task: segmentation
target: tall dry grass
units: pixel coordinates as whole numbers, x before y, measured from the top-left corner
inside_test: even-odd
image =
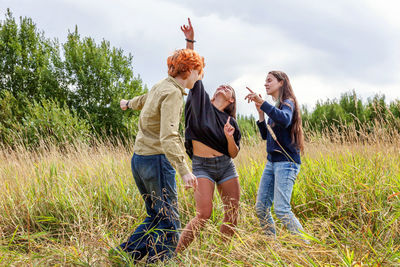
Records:
[[[214,208],[211,219],[200,236],[180,257],[180,261],[172,261],[167,265],[174,266],[179,264],[201,266],[305,266],[372,265],[381,266],[400,265],[400,194],[400,157],[398,136],[388,142],[376,134],[377,142],[350,142],[345,140],[332,142],[332,136],[312,140],[307,145],[300,174],[297,178],[292,200],[293,209],[308,233],[311,244],[307,245],[287,232],[278,221],[278,240],[268,241],[262,233],[254,211],[254,207],[259,180],[266,162],[265,143],[253,140],[244,144],[235,162],[240,176],[241,192],[241,205],[237,235],[227,243],[218,232],[223,216],[223,207],[219,197],[215,195]],[[64,265],[102,266],[112,264],[106,251],[125,240],[145,216],[145,210],[130,171],[130,159],[133,152],[132,146],[125,147],[120,144],[102,143],[92,147],[77,144],[64,147],[62,151],[48,144],[33,153],[21,147],[14,150],[3,148],[0,153],[0,265],[8,266],[33,265]],[[192,191],[185,191],[177,176],[180,211],[182,224],[187,223],[194,215],[194,201]]]

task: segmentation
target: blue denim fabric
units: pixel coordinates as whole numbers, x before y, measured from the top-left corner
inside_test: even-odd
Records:
[[[260,183],[257,196],[256,211],[258,217],[261,225],[267,235],[275,237],[276,233],[274,221],[271,215],[271,206],[274,201],[274,210],[276,215],[290,232],[297,234],[304,230],[303,228],[298,220],[292,212],[290,203],[294,182],[300,170],[300,164],[285,161],[283,162],[268,162],[265,167]]]
[[[192,165],[193,173],[196,177],[201,178],[206,178],[210,180],[210,181],[219,185],[231,179],[238,177],[238,175],[233,161],[231,157],[224,155],[216,157],[206,158],[193,155],[192,160]]]
[[[147,217],[134,232],[127,242],[121,244],[119,248],[131,255],[134,260],[139,260],[148,255],[147,262],[149,263],[166,259],[172,256],[177,244],[179,237],[178,231],[180,227],[177,199],[177,195],[175,175],[175,171],[165,156],[166,155],[153,155],[145,156],[134,154],[131,162],[132,172],[137,186],[144,200],[147,213]]]

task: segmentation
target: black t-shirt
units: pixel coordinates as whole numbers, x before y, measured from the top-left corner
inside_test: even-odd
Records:
[[[230,115],[217,109],[211,102],[208,94],[205,90],[202,81],[197,81],[194,86],[189,92],[185,107],[185,143],[186,151],[190,158],[192,158],[193,152],[192,140],[198,141],[230,157],[228,150],[228,143],[224,131],[224,126]],[[234,137],[236,145],[240,148],[239,142],[240,144],[241,134],[237,122],[233,117],[230,117],[230,124],[235,128]]]

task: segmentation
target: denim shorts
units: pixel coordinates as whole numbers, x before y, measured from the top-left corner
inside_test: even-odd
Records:
[[[206,178],[215,183],[220,184],[230,179],[234,178],[238,176],[233,160],[229,156],[225,155],[220,156],[211,158],[206,158],[193,155],[192,160],[192,170],[194,175],[199,178]]]

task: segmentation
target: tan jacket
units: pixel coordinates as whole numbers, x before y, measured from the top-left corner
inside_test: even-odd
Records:
[[[139,130],[136,138],[134,152],[139,155],[148,155],[165,154],[167,158],[177,171],[182,176],[190,172],[187,164],[185,160],[185,153],[184,144],[178,130],[183,108],[183,95],[186,95],[184,89],[173,77],[169,77],[158,82],[148,93],[134,98],[129,101],[129,108],[136,110],[141,110],[139,121]]]

